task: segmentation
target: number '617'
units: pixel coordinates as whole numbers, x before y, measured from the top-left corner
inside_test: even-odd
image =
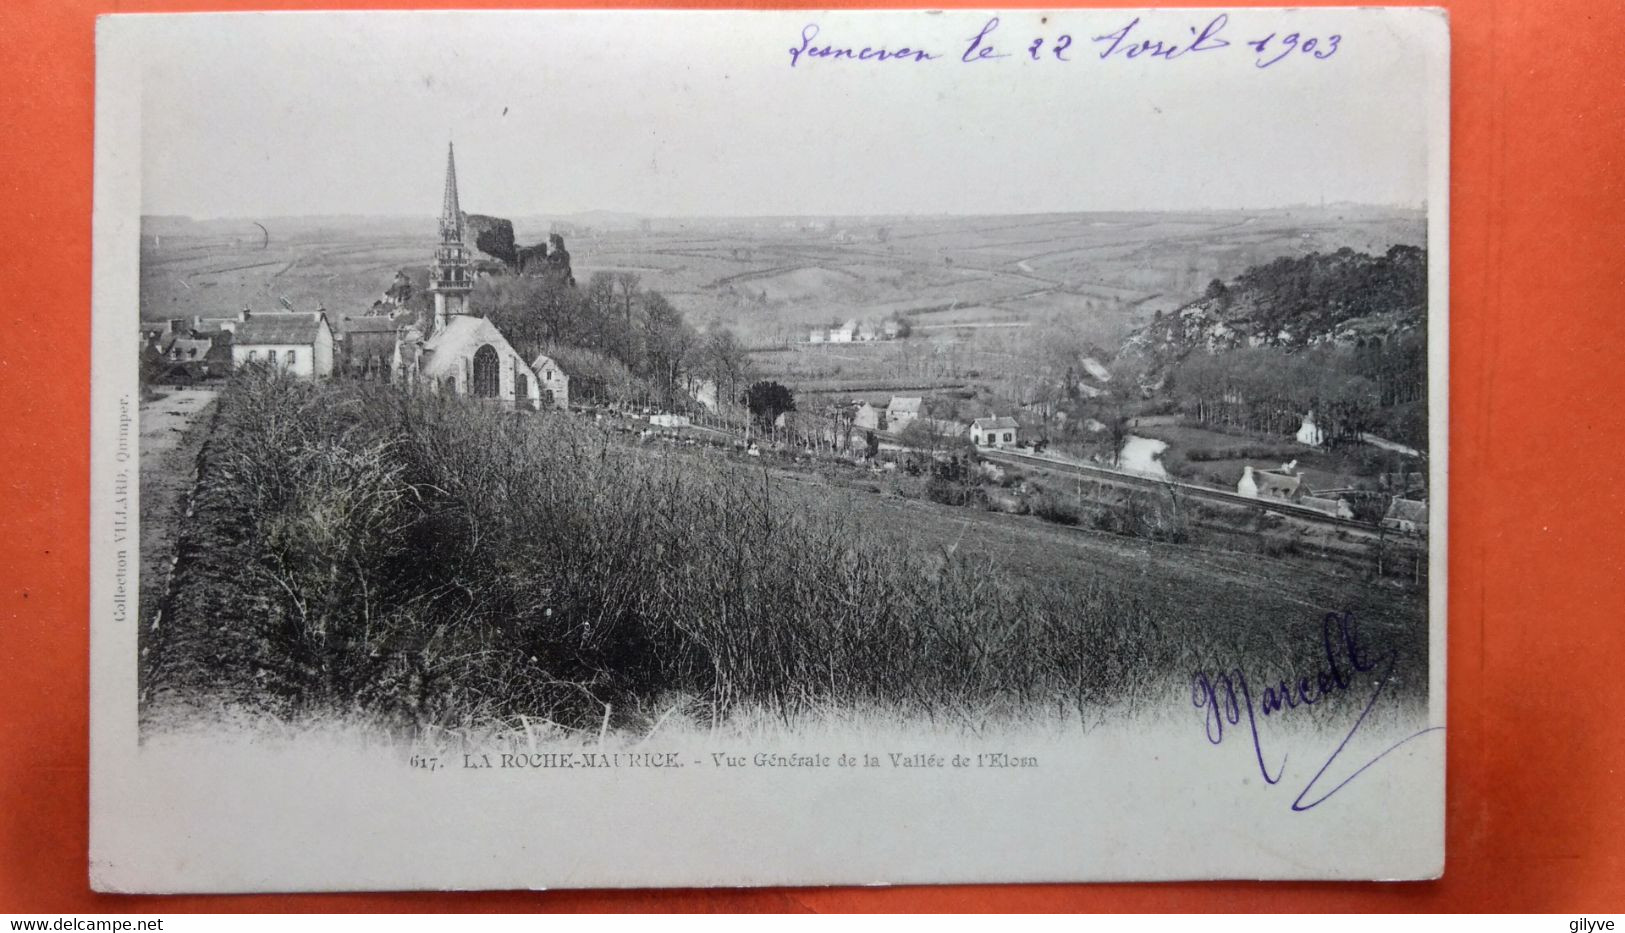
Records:
[[[1325,37],[1306,37],[1297,32],[1292,32],[1278,38],[1276,33],[1245,43],[1254,49],[1258,56],[1255,65],[1259,68],[1267,68],[1281,61],[1296,52],[1308,54],[1317,59],[1328,59],[1338,51],[1342,36],[1335,34]]]

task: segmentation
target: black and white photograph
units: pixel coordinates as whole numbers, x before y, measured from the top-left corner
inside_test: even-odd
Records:
[[[104,17],[99,34],[95,275],[92,882],[104,891],[211,891],[1281,878],[1424,878],[1443,866],[1447,23],[1437,10],[1195,10],[202,14]]]

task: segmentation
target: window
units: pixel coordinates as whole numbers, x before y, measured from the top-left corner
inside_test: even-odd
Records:
[[[297,350],[290,349],[287,353],[287,361],[290,366],[297,365]]]
[[[272,366],[276,366],[278,354],[276,350],[268,350],[268,361]]]
[[[253,361],[257,360],[257,350],[248,350],[248,360],[252,362]]]
[[[1011,442],[1013,439],[1013,434],[1007,431],[1004,435],[1003,440],[1006,442]]]
[[[500,394],[500,381],[499,377],[500,367],[498,354],[491,345],[487,344],[478,348],[473,357],[472,372],[472,395],[479,398],[497,398]]]

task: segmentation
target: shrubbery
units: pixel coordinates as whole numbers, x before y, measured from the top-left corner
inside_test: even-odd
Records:
[[[407,395],[377,384],[317,385],[250,372],[222,395],[165,621],[170,660],[159,691],[168,697],[262,709],[286,718],[337,712],[414,728],[490,725],[523,716],[594,728],[675,696],[719,718],[744,705],[790,714],[823,705],[871,705],[913,715],[1030,704],[1107,705],[1152,688],[1180,683],[1195,666],[1244,662],[1275,670],[1296,659],[1313,664],[1314,633],[1252,623],[1257,603],[1212,590],[1205,618],[1187,617],[1188,596],[1080,572],[1067,580],[1028,579],[938,548],[905,548],[865,529],[850,513],[778,487],[760,465],[651,454],[565,414],[520,414],[457,399]],[[1425,662],[1425,628],[1386,635]],[[1051,521],[1075,524],[1078,516],[1055,502],[1034,510]]]

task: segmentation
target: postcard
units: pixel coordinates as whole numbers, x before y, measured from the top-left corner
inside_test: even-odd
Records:
[[[163,892],[869,884],[1197,879],[1426,879],[1443,870],[1449,22],[1437,9],[1152,10],[351,12],[105,16],[98,24],[92,388],[92,885],[100,891]]]

